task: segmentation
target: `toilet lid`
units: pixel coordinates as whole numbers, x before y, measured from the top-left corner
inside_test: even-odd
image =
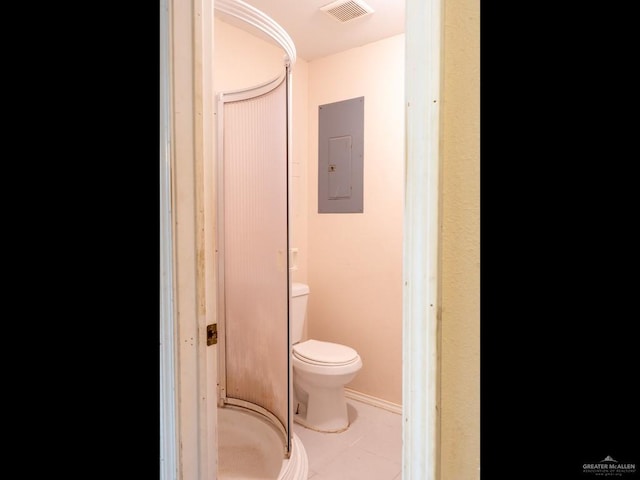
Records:
[[[331,365],[343,365],[351,363],[358,357],[357,352],[352,348],[344,345],[310,339],[310,340],[293,345],[293,353],[300,359],[309,363]]]

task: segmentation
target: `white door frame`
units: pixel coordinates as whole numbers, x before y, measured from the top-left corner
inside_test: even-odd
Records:
[[[214,349],[204,346],[206,323],[214,310],[206,307],[215,303],[215,277],[203,259],[212,255],[212,214],[202,207],[210,200],[202,191],[214,192],[215,188],[204,188],[197,197],[193,211],[198,232],[193,243],[196,284],[199,295],[193,321],[184,329],[195,334],[195,353],[187,356],[188,365],[177,365],[176,354],[183,347],[175,333],[182,325],[176,325],[177,317],[174,307],[175,246],[167,222],[174,226],[176,213],[171,208],[175,174],[170,156],[175,133],[170,127],[171,115],[176,113],[175,86],[169,82],[171,68],[163,69],[162,59],[167,59],[179,40],[169,12],[181,6],[187,8],[192,21],[183,23],[193,43],[192,77],[194,88],[191,114],[193,124],[195,181],[196,190],[212,179],[214,141],[203,134],[209,128],[207,117],[213,112],[214,96],[212,91],[213,51],[213,0],[161,0],[161,206],[161,366],[161,440],[161,480],[215,480],[217,460],[215,442],[216,426],[215,379],[217,375]],[[403,253],[403,480],[435,480],[438,474],[439,382],[440,255],[440,155],[442,31],[442,0],[406,0],[405,58],[406,172]],[[180,391],[183,399],[198,406],[185,423],[197,425],[195,429],[179,428],[181,418]],[[195,364],[196,378],[183,379],[186,368]]]
[[[440,150],[442,47],[442,0],[406,0],[405,46],[405,142],[406,146],[405,199],[403,249],[403,457],[402,480],[435,480],[439,475],[439,322],[441,310],[440,287],[440,257],[441,211]]]

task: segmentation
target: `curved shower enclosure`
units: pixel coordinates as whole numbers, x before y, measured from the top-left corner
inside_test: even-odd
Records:
[[[295,49],[287,34],[257,9],[238,1],[216,1],[216,9],[245,21],[271,35],[287,52],[282,73],[277,78],[251,88],[219,93],[217,97],[217,203],[218,348],[218,478],[298,480],[307,478],[308,464],[303,445],[293,432],[291,343],[289,315],[290,306],[289,231],[289,153],[291,149],[291,68],[295,55]]]

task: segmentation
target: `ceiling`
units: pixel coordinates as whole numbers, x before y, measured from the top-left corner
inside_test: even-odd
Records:
[[[404,32],[405,0],[362,0],[375,12],[345,21],[341,21],[319,9],[331,3],[331,0],[243,0],[267,15],[276,22],[288,33],[295,45],[297,57],[309,61],[399,34]],[[220,19],[263,38],[266,37],[250,25],[219,12],[215,12]]]

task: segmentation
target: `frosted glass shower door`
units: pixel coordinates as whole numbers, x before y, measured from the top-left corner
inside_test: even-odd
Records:
[[[285,445],[289,448],[289,381],[290,361],[288,315],[289,296],[288,259],[288,170],[287,143],[287,73],[274,81],[250,90],[220,94],[218,107],[219,137],[222,141],[218,175],[221,199],[219,207],[219,260],[221,357],[221,402],[245,407],[267,415],[283,432]]]

